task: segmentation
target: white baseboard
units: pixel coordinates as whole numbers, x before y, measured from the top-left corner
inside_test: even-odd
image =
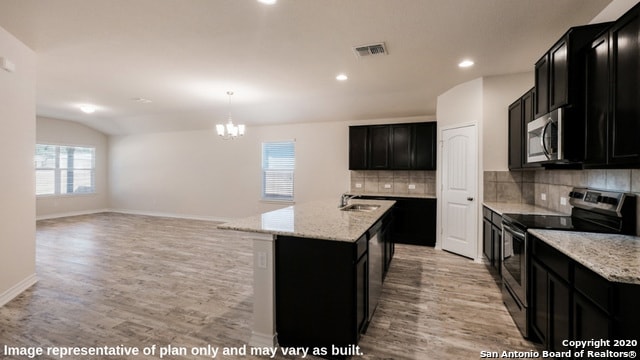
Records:
[[[110,210],[106,209],[95,209],[93,210],[75,211],[71,212],[51,214],[44,215],[38,216],[36,217],[36,221],[39,220],[43,220],[67,217],[85,215],[100,213],[107,212]]]
[[[137,215],[174,218],[209,221],[214,222],[228,222],[234,220],[233,218],[207,216],[162,212],[145,211],[141,210],[119,209],[98,209],[94,210],[80,211],[42,215],[36,217],[36,220],[43,220],[67,217],[85,215],[109,212]]]
[[[233,220],[233,218],[229,218],[209,216],[205,216],[185,214],[176,213],[160,212],[146,211],[142,210],[120,209],[110,209],[106,211],[125,214],[138,215],[173,218],[208,221],[217,222],[228,222]]]
[[[29,276],[13,286],[6,291],[0,295],[0,307],[3,306],[26,290],[33,285],[38,281],[36,273],[29,275]]]

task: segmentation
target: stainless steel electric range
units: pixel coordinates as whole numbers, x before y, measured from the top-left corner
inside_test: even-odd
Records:
[[[530,324],[528,311],[529,297],[528,285],[529,277],[529,256],[530,246],[527,233],[527,229],[548,229],[572,231],[623,234],[635,234],[636,226],[636,199],[634,195],[628,193],[581,188],[575,188],[569,194],[569,201],[572,208],[571,215],[557,215],[503,214],[502,258],[501,265],[503,280],[503,300],[519,329],[525,338],[529,337]]]

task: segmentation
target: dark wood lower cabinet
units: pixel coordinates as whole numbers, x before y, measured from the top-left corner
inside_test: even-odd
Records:
[[[548,321],[549,317],[548,298],[548,272],[538,261],[534,260],[531,263],[530,281],[532,290],[530,307],[531,317],[531,325],[532,329],[540,341],[545,345],[548,341]]]
[[[501,274],[502,230],[502,218],[500,214],[494,212],[490,209],[486,207],[483,207],[483,253],[488,262],[489,269],[499,283]]]
[[[575,320],[573,326],[573,339],[578,340],[609,339],[611,335],[611,322],[608,314],[599,308],[593,303],[579,293],[574,293],[573,312]],[[599,347],[590,346],[586,346],[584,350],[602,351],[607,349],[607,347],[597,346]]]
[[[532,330],[548,351],[566,351],[571,349],[562,345],[564,340],[609,340],[609,347],[599,345],[586,347],[585,351],[605,352],[608,348],[613,350],[614,340],[631,340],[640,341],[640,310],[637,305],[640,298],[640,285],[611,282],[607,280],[561,253],[534,236],[530,236],[532,244],[532,251],[530,273],[530,313]],[[616,349],[620,351],[637,350],[629,347]]]
[[[571,335],[571,321],[570,316],[571,310],[571,302],[570,289],[569,285],[559,278],[550,273],[548,275],[548,299],[549,303],[548,307],[549,313],[548,330],[548,348],[553,351],[565,351],[571,349],[562,345],[563,341],[569,339]]]
[[[392,200],[397,202],[393,208],[393,224],[389,230],[389,237],[396,243],[427,246],[435,247],[436,237],[436,221],[437,199],[433,198],[417,198],[386,196],[362,196],[363,199],[369,199]]]
[[[396,202],[394,209],[395,222],[391,231],[394,242],[398,243],[407,244],[428,246],[435,247],[436,237],[436,199],[400,198],[393,198]]]

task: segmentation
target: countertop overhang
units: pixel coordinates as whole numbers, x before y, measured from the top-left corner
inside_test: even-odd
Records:
[[[529,229],[528,232],[597,274],[612,282],[632,284],[640,284],[640,238],[635,236],[627,235],[578,232],[537,229]]]
[[[389,200],[376,200],[352,199],[349,204],[369,204],[380,205],[378,209],[368,212],[345,211],[338,209],[337,200],[333,199],[298,204],[258,215],[231,221],[217,226],[221,229],[277,235],[310,238],[336,241],[355,242],[392,208],[396,201]]]

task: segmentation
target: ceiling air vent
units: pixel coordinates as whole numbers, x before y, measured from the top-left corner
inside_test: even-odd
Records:
[[[360,57],[387,55],[388,53],[385,46],[384,42],[380,42],[382,43],[378,43],[358,46],[354,46],[353,49],[357,56]]]

